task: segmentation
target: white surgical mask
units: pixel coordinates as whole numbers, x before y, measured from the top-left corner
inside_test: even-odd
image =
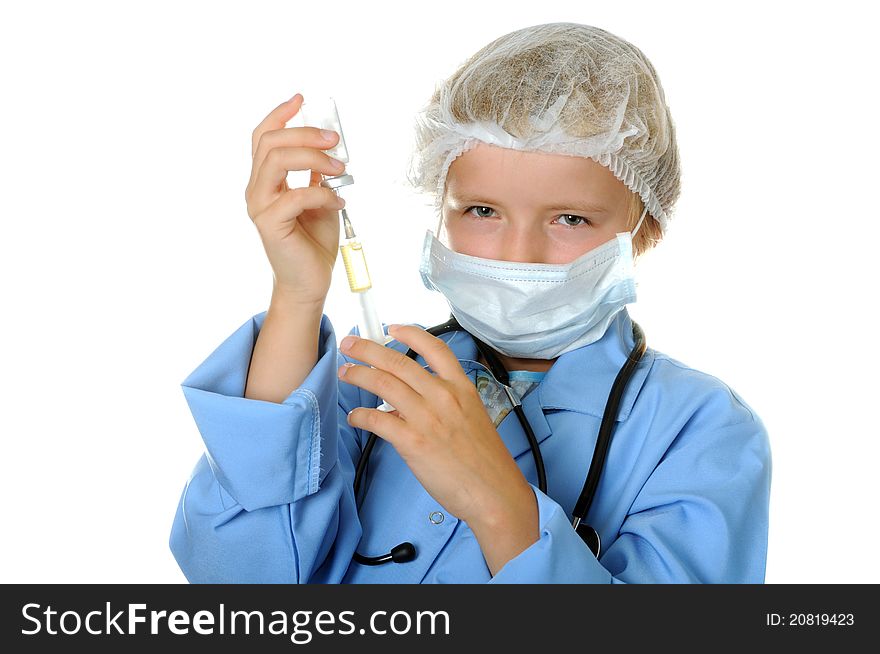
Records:
[[[423,282],[428,289],[439,291],[446,299],[454,316],[463,328],[504,355],[519,358],[550,359],[599,340],[604,334],[612,320],[625,305],[636,301],[632,240],[645,218],[646,208],[633,232],[618,232],[614,238],[566,264],[525,263],[480,258],[455,252],[443,245],[429,229],[426,233],[420,267]]]

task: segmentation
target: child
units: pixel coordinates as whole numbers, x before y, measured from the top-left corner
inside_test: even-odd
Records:
[[[660,241],[679,193],[680,173],[673,123],[654,68],[637,48],[604,30],[568,22],[529,27],[498,38],[471,57],[436,92],[420,117],[410,177],[415,187],[434,194],[440,221],[436,234],[427,232],[420,271],[425,285],[442,293],[453,312],[449,323],[428,330],[416,325],[391,326],[386,347],[351,334],[339,345],[323,308],[339,243],[339,198],[317,182],[345,168],[324,154],[339,138],[310,127],[283,128],[303,102],[299,94],[270,113],[253,133],[253,168],[246,201],[275,273],[270,309],[249,319],[182,383],[186,397],[207,447],[181,497],[171,534],[171,548],[186,577],[192,582],[401,583],[761,583],[765,575],[771,454],[764,424],[728,385],[645,346],[624,305],[635,300],[633,260]],[[312,169],[308,188],[287,189],[287,171]],[[583,482],[594,466],[595,504]],[[384,399],[396,410],[378,410]]]

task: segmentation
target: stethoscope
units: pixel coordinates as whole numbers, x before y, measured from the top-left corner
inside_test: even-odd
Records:
[[[635,345],[615,378],[605,408],[587,477],[573,511],[572,526],[597,558],[601,550],[601,543],[597,531],[584,521],[595,496],[614,429],[620,401],[635,369],[646,349],[646,342],[643,329],[633,320],[632,326]],[[510,389],[508,373],[493,350],[480,340],[471,335],[495,377],[505,388],[518,418],[524,430],[535,461],[539,489],[543,492],[547,491],[546,477],[543,460],[535,435],[526,417],[520,402]],[[353,558],[355,562],[365,565],[380,565],[390,561],[401,563],[412,561],[416,556],[416,548],[409,542],[404,542],[391,549],[389,553],[380,556],[368,557],[355,552]],[[354,494],[357,501],[360,482],[377,437],[371,432],[358,460],[354,482]],[[435,336],[451,331],[465,331],[452,315],[447,322],[428,328],[427,332]],[[417,354],[411,347],[405,355],[415,360]]]

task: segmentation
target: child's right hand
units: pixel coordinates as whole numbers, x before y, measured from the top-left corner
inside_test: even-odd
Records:
[[[249,215],[257,227],[274,274],[274,292],[280,292],[297,303],[323,305],[331,284],[331,276],[339,246],[340,232],[338,211],[345,203],[333,190],[320,186],[321,173],[330,176],[341,174],[345,165],[320,151],[334,147],[340,138],[336,132],[330,132],[331,138],[325,139],[319,129],[312,127],[285,128],[285,124],[299,111],[304,99],[298,93],[294,98],[278,106],[255,128],[252,138],[252,169],[245,196]],[[310,183],[307,187],[288,188],[286,179],[288,171],[311,169]]]

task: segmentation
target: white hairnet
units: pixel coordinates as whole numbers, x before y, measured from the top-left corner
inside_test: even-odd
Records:
[[[680,194],[680,166],[673,122],[656,71],[640,50],[628,42],[600,28],[572,23],[551,23],[524,28],[499,37],[474,54],[452,75],[440,84],[416,120],[416,142],[407,177],[417,190],[434,195],[438,213],[442,204],[448,167],[456,157],[482,142],[507,148],[587,157],[605,166],[632,191],[638,194],[664,234],[673,206]]]

